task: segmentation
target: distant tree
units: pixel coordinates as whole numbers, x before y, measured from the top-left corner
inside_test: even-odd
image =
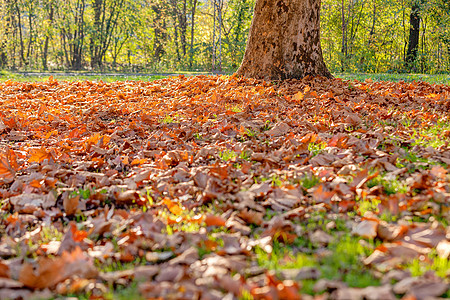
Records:
[[[85,33],[86,28],[85,16],[86,4],[85,0],[70,0],[66,1],[60,0],[58,7],[58,15],[59,25],[58,23],[61,39],[61,47],[63,51],[66,64],[71,70],[81,70],[85,46]]]
[[[48,23],[46,27],[44,29],[45,33],[44,43],[41,56],[42,60],[42,65],[44,70],[48,70],[48,54],[49,44],[51,36],[51,28],[53,27],[54,23],[55,4],[55,0],[44,0],[43,3],[43,7],[46,15],[45,18],[47,19]]]
[[[104,58],[106,53],[110,47],[114,31],[117,27],[119,18],[124,12],[123,10],[125,2],[124,0],[92,0],[92,7],[94,12],[93,17],[93,25],[90,31],[90,40],[89,47],[91,59],[91,68],[102,68]]]
[[[406,57],[406,62],[407,68],[411,70],[415,68],[414,64],[415,60],[416,62],[419,45],[420,23],[421,18],[420,14],[422,5],[422,0],[412,0],[412,6],[409,21],[410,28],[409,29],[409,36],[408,47]]]

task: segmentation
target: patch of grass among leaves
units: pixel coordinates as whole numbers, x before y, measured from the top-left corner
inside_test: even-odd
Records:
[[[304,267],[313,267],[319,270],[322,278],[333,280],[338,280],[346,283],[351,287],[357,287],[378,286],[380,281],[367,271],[366,266],[362,263],[362,259],[371,253],[371,249],[366,248],[360,243],[360,239],[351,235],[349,232],[342,235],[334,235],[333,240],[326,248],[326,254],[317,254],[317,252],[312,254],[303,253],[301,249],[306,246],[310,248],[313,247],[305,238],[300,238],[293,244],[288,246],[278,242],[274,241],[272,253],[268,254],[261,249],[257,248],[256,252],[258,263],[265,268],[275,270],[279,272],[286,269],[300,269]],[[312,288],[316,281],[314,280],[303,280],[304,288],[301,290],[309,294],[313,294]]]

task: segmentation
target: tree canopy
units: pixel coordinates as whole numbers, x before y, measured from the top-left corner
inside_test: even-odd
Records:
[[[242,60],[253,13],[254,0],[221,0],[221,21],[214,26],[212,1],[184,0],[178,1],[166,0],[6,0],[0,3],[0,68],[11,70],[78,70],[157,71],[190,70],[212,71],[213,54],[217,40],[219,28],[221,33],[221,65],[216,65],[214,70],[235,71]],[[414,70],[418,72],[436,73],[447,72],[450,68],[450,0],[323,0],[321,11],[321,42],[325,62],[331,72],[397,72]],[[410,36],[410,14],[415,10],[419,19],[416,54],[412,62],[406,65]]]

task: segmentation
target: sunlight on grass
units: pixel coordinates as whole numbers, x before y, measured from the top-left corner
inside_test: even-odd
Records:
[[[230,150],[226,149],[226,150],[219,152],[219,155],[220,159],[226,162],[234,159],[238,157],[238,154],[232,150]]]
[[[102,81],[108,83],[119,81],[125,81],[129,80],[136,81],[152,81],[161,79],[169,77],[171,74],[140,75],[131,74],[108,74],[79,72],[61,73],[54,72],[48,73],[35,73],[31,72],[26,75],[4,71],[2,71],[0,75],[0,82],[10,80],[20,82],[39,82],[48,81],[51,74],[55,80],[62,81]]]
[[[446,278],[450,269],[450,260],[438,256],[434,250],[433,252],[428,255],[428,257],[424,257],[415,259],[409,264],[406,265],[406,268],[411,271],[412,276],[422,276],[426,272],[430,270],[435,271],[437,276],[444,278]]]
[[[43,226],[40,233],[42,243],[48,243],[52,241],[60,241],[63,237],[64,234],[54,227],[52,226]]]
[[[430,146],[434,148],[438,148],[445,145],[445,144],[450,142],[450,122],[438,121],[436,125],[424,128],[419,131],[414,130],[414,132],[411,137],[415,141],[414,145],[420,145],[426,147]]]
[[[325,142],[321,142],[315,143],[317,142],[313,142],[308,144],[308,150],[310,151],[311,155],[311,157],[318,155],[322,150],[326,148],[327,144]]]
[[[300,253],[293,255],[291,249],[286,249],[282,244],[275,240],[274,239],[272,253],[268,254],[262,249],[258,247],[255,250],[256,255],[258,264],[268,269],[275,270],[290,269],[294,269],[301,268],[307,266],[314,266],[316,263],[312,256]]]
[[[407,82],[418,81],[423,81],[435,84],[450,84],[450,75],[446,74],[436,74],[432,75],[428,74],[398,74],[376,73],[372,74],[362,73],[336,73],[335,76],[346,80],[354,80],[363,81],[367,79],[371,79],[375,81],[403,81]]]
[[[343,234],[345,236],[337,237],[328,247],[330,253],[322,257],[318,257],[314,254],[308,254],[296,251],[294,250],[298,247],[304,247],[310,243],[304,238],[298,238],[294,245],[288,246],[278,242],[274,241],[272,254],[268,254],[260,248],[255,249],[258,264],[263,267],[269,269],[279,271],[287,269],[299,269],[305,267],[315,267],[319,269],[322,274],[321,278],[342,280],[351,287],[359,287],[376,286],[381,283],[366,270],[361,260],[371,254],[371,250],[361,245],[359,237],[354,237],[349,233]],[[311,294],[314,280],[305,280],[303,283],[305,293]]]
[[[379,211],[378,205],[379,205],[381,201],[379,199],[375,199],[365,200],[367,199],[359,200],[357,199],[358,208],[357,211],[359,215],[364,216],[365,213],[368,212],[373,212],[378,213]]]
[[[400,181],[399,181],[397,177],[393,178],[384,178],[383,176],[379,175],[378,176],[372,179],[367,182],[367,187],[370,188],[377,186],[382,186],[383,190],[386,195],[392,195],[398,193],[407,193],[408,191],[408,186],[404,183]]]
[[[302,187],[306,190],[307,190],[315,186],[320,183],[320,179],[316,176],[313,174],[308,174],[301,178],[300,183]]]

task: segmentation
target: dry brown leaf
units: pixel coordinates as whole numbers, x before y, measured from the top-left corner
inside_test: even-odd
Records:
[[[78,195],[74,197],[68,197],[64,198],[63,203],[64,209],[66,213],[67,216],[70,216],[75,214],[77,210],[80,198],[80,196]]]
[[[364,220],[358,224],[354,227],[352,232],[362,237],[372,239],[376,237],[377,236],[378,222],[376,221],[368,220]]]

